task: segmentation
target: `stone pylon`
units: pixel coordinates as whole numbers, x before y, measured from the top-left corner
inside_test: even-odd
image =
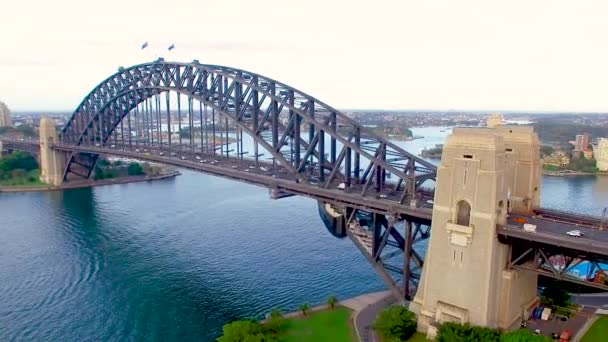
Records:
[[[40,123],[40,180],[50,185],[59,186],[63,181],[63,175],[65,164],[65,156],[63,152],[52,149],[50,145],[58,141],[58,136],[54,121],[46,117],[42,117]]]
[[[438,169],[433,212],[431,235],[421,279],[416,296],[411,304],[411,309],[418,314],[419,329],[433,336],[438,324],[450,321],[490,327],[507,329],[517,324],[524,310],[528,309],[537,299],[537,275],[531,272],[507,269],[510,246],[501,243],[497,238],[497,225],[506,224],[510,192],[521,211],[532,209],[537,203],[539,177],[535,166],[539,158],[536,134],[530,129],[517,127],[497,126],[494,128],[456,128],[447,139],[443,150],[441,164]]]

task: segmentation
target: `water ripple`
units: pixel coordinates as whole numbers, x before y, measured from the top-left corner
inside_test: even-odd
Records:
[[[264,189],[185,171],[175,181],[131,184],[53,193],[0,194],[0,208],[3,222],[0,255],[0,334],[3,340],[81,341],[98,340],[186,340],[213,341],[226,321],[244,317],[261,317],[275,307],[294,311],[303,301],[313,305],[321,303],[331,294],[344,298],[384,288],[372,268],[349,241],[336,239],[327,233],[317,215],[316,202],[294,197],[275,201],[268,199]],[[597,210],[593,206],[607,198],[608,178],[604,181],[574,180],[579,203],[592,203],[590,211]],[[543,204],[559,207],[572,189],[559,187],[553,179],[544,179]],[[425,249],[423,244],[415,248]]]

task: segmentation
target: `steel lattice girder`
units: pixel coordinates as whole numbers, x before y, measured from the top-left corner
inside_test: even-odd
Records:
[[[608,290],[608,285],[596,283],[575,277],[569,273],[571,270],[582,262],[588,262],[590,266],[585,277],[590,278],[596,271],[603,273],[608,277],[607,271],[600,266],[608,263],[608,257],[591,252],[580,251],[557,246],[541,244],[542,243],[526,242],[521,241],[517,246],[512,245],[511,259],[508,264],[509,268],[521,269],[531,271],[549,277],[560,280],[567,281],[587,286]]]
[[[385,186],[386,173],[389,172],[396,177],[397,191],[401,191],[400,202],[404,202],[421,183],[429,179],[435,179],[436,166],[411,154],[359,125],[342,113],[311,96],[277,81],[247,71],[221,66],[192,63],[171,63],[160,60],[156,62],[138,65],[120,71],[102,82],[82,101],[62,131],[61,138],[64,144],[85,144],[94,141],[104,143],[128,112],[146,99],[163,92],[172,91],[187,95],[206,104],[231,121],[272,154],[277,161],[290,169],[295,177],[302,172],[304,160],[314,159],[319,167],[321,179],[328,186],[333,177],[350,181],[354,172],[354,181],[365,185],[361,194],[366,193],[373,183],[379,191]],[[283,108],[289,112],[288,123],[283,126],[277,122]],[[359,178],[360,159],[368,160],[368,170]],[[301,123],[309,125],[308,142],[300,133]],[[330,141],[329,161],[325,156],[325,138]],[[282,150],[287,143],[296,151],[289,154]],[[330,170],[329,178],[325,180],[325,169]],[[271,130],[273,134],[264,136],[264,130]],[[342,145],[337,152],[337,142]]]

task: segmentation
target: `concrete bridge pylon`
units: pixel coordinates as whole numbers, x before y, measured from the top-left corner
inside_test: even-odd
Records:
[[[509,211],[529,211],[538,205],[540,176],[538,166],[538,138],[531,128],[496,125],[492,128],[456,128],[446,141],[437,175],[431,234],[420,284],[410,308],[418,314],[419,329],[432,338],[439,324],[449,321],[496,328],[508,329],[517,324],[524,313],[537,299],[537,275],[528,271],[507,269],[511,247],[498,241],[496,227],[505,223]],[[509,203],[512,197],[515,203]]]
[[[47,117],[42,117],[40,123],[40,180],[50,185],[59,186],[63,180],[63,173],[65,166],[65,156],[63,152],[52,149],[50,145],[58,141],[58,135],[54,121]]]

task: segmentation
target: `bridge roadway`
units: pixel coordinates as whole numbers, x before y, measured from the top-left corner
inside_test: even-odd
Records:
[[[346,205],[364,210],[407,215],[430,222],[432,217],[432,193],[421,194],[416,208],[399,203],[398,195],[388,189],[383,189],[380,193],[369,188],[367,196],[361,196],[362,185],[356,184],[343,190],[337,188],[342,180],[334,180],[327,188],[322,186],[314,176],[297,182],[286,169],[268,162],[258,162],[257,167],[254,161],[249,159],[227,158],[218,154],[204,154],[191,149],[163,148],[163,155],[158,147],[137,146],[135,151],[119,146],[114,148],[104,147],[65,145],[57,144],[53,147],[67,152],[76,151],[112,155],[173,165],[262,186],[290,194],[305,196],[331,203]],[[562,247],[585,254],[591,253],[602,259],[608,259],[608,230],[601,230],[597,228],[600,222],[599,218],[566,213],[548,209],[540,208],[535,211],[535,215],[524,215],[510,214],[506,225],[497,227],[497,234],[504,237]],[[20,145],[39,145],[39,141],[1,138],[4,142]],[[536,232],[527,232],[523,230],[523,224],[514,221],[518,218],[537,226]],[[585,234],[582,238],[565,235],[568,231],[577,229]]]
[[[600,230],[596,227],[589,225],[583,225],[567,222],[567,216],[562,220],[555,218],[544,218],[527,215],[510,214],[506,225],[497,227],[497,233],[503,236],[523,240],[532,241],[553,246],[566,248],[570,250],[577,251],[583,255],[594,254],[598,257],[608,260],[608,230]],[[524,219],[528,223],[536,225],[536,232],[528,232],[523,230],[523,224],[515,221],[515,219]],[[575,237],[566,235],[566,231],[579,230],[583,233],[583,237]]]
[[[284,168],[279,166],[273,167],[272,163],[258,162],[257,167],[254,160],[222,157],[218,154],[209,154],[187,150],[183,150],[172,155],[175,150],[155,150],[140,148],[138,152],[117,148],[53,144],[53,148],[68,152],[73,151],[106,155],[111,155],[178,166],[218,176],[261,186],[291,194],[304,196],[334,204],[347,206],[369,211],[405,215],[431,222],[432,208],[426,201],[419,201],[422,205],[414,207],[399,203],[399,195],[389,189],[383,189],[380,193],[371,188],[365,196],[361,196],[362,185],[354,184],[349,188],[342,190],[337,187],[343,180],[334,180],[326,189],[314,176],[308,179],[297,180]],[[265,167],[265,171],[259,167]]]

